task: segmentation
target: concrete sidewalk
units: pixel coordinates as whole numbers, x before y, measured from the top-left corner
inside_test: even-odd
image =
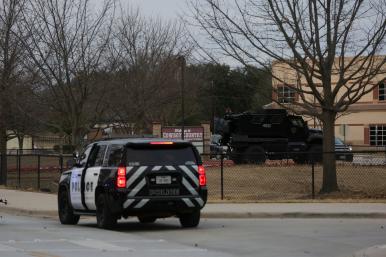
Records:
[[[239,203],[210,203],[205,206],[202,212],[202,216],[208,218],[386,218],[386,203]],[[46,217],[57,217],[57,196],[54,194],[20,191],[14,190],[0,189],[0,198],[6,198],[8,201],[8,205],[0,205],[0,212],[5,212],[20,215],[26,215]]]

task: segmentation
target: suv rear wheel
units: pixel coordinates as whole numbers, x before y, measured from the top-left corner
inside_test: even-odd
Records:
[[[197,227],[200,221],[200,210],[196,211],[192,212],[194,213],[183,214],[179,215],[179,218],[181,226],[186,228],[193,227]]]
[[[112,213],[111,212],[107,205],[106,196],[102,193],[98,195],[96,207],[97,207],[96,214],[97,224],[99,228],[107,229],[111,229],[114,228],[117,222],[117,217]]]
[[[59,191],[58,198],[58,211],[59,217],[61,224],[69,225],[73,225],[77,224],[80,218],[80,216],[74,214],[73,209],[70,204],[68,193],[66,189],[62,189]]]

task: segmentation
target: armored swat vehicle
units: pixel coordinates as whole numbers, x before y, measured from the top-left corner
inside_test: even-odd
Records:
[[[236,164],[245,163],[264,163],[266,159],[276,160],[281,159],[291,158],[298,163],[304,163],[313,160],[320,161],[322,157],[322,140],[323,136],[319,133],[312,133],[301,116],[289,115],[286,110],[278,109],[267,109],[254,113],[250,113],[230,114],[226,115],[224,125],[221,130],[222,137],[221,144],[228,146],[228,152],[229,156]]]

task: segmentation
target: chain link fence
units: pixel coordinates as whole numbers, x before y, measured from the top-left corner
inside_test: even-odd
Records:
[[[331,198],[344,199],[382,199],[386,198],[386,151],[356,151],[348,153],[341,153],[337,152],[333,153],[336,157],[336,168],[337,180],[339,191],[329,195],[318,193],[321,191],[323,179],[323,166],[316,157],[314,161],[297,164],[290,156],[296,156],[292,153],[284,153],[289,157],[279,160],[267,160],[262,163],[256,164],[249,162],[236,165],[224,155],[212,160],[209,155],[203,155],[204,165],[206,166],[208,185],[209,199],[214,200],[257,201],[278,201]]]
[[[266,160],[262,163],[245,162],[237,165],[225,155],[216,155],[217,159],[207,155],[201,155],[206,169],[209,200],[254,201],[279,201],[332,198],[343,199],[386,199],[386,151],[352,151],[348,157],[341,153],[333,153],[337,158],[336,164],[337,180],[340,191],[332,194],[320,194],[323,178],[323,166],[318,162],[307,162],[300,164],[295,162],[296,157],[291,153],[286,153],[284,159],[278,160]],[[52,154],[41,152],[17,152],[7,155],[8,177],[7,185],[13,187],[50,192],[56,192],[61,172],[71,168],[70,164],[73,157],[69,155]]]

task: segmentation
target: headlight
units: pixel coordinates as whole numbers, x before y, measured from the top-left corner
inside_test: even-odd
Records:
[[[352,146],[348,146],[348,150],[351,151],[352,151]]]

